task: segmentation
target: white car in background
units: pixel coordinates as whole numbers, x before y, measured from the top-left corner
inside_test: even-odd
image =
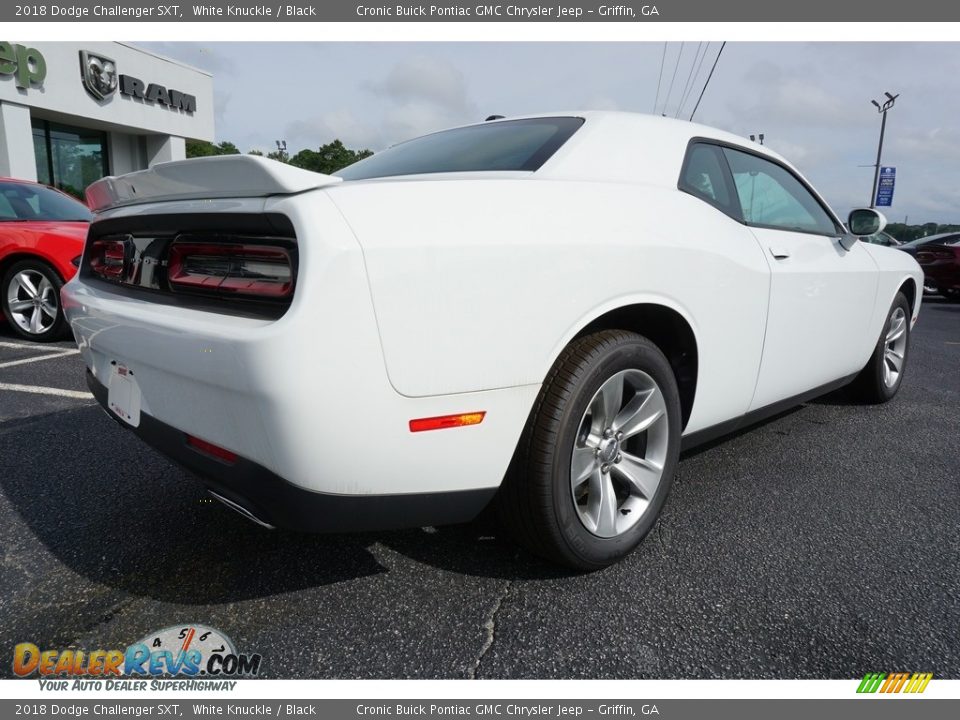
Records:
[[[524,545],[554,561],[585,570],[609,565],[633,549],[651,528],[666,498],[681,450],[853,381],[866,402],[888,401],[902,384],[911,329],[919,311],[923,274],[907,254],[856,240],[881,230],[885,220],[873,210],[855,210],[846,228],[800,174],[780,156],[741,138],[695,124],[635,114],[586,112],[499,120],[444,131],[402,143],[329,177],[247,155],[164,163],[146,171],[101,180],[88,189],[88,202],[96,211],[78,276],[62,295],[95,395],[119,422],[201,477],[215,496],[263,525],[322,531],[410,527],[470,520],[495,498],[499,515]]]

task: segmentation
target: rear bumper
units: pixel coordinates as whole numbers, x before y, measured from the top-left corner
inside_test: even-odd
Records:
[[[386,495],[342,495],[312,491],[291,483],[256,462],[241,458],[230,464],[200,452],[187,445],[185,433],[143,412],[136,428],[116,419],[120,426],[134,433],[154,448],[200,478],[210,491],[222,497],[263,524],[284,529],[308,532],[348,532],[395,529],[466,522],[477,516],[496,494],[496,488],[442,492]],[[109,415],[114,416],[107,408],[107,389],[87,369],[86,378],[90,390]]]

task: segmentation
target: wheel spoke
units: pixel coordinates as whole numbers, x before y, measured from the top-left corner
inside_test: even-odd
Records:
[[[638,392],[634,397],[619,413],[613,423],[614,430],[623,433],[624,438],[628,438],[646,430],[664,415],[666,411],[665,403],[662,395],[657,388],[644,392]]]
[[[906,324],[904,318],[900,318],[892,324],[891,327],[886,336],[886,343],[891,343],[903,336],[906,330],[905,326]]]
[[[623,373],[619,373],[611,378],[602,385],[598,394],[594,401],[593,413],[601,418],[604,427],[610,427],[622,406],[624,379]]]
[[[589,502],[592,518],[595,523],[594,532],[601,537],[610,537],[616,534],[617,502],[615,490],[609,473],[603,473],[598,469],[590,477],[590,489]]]
[[[901,370],[903,359],[903,355],[893,350],[888,350],[886,353],[886,359],[891,364],[893,369],[897,372]]]
[[[46,315],[52,319],[55,320],[57,316],[57,307],[54,305],[46,301],[45,301],[40,304],[41,308]]]
[[[571,486],[575,490],[588,479],[593,472],[598,469],[596,453],[593,448],[585,447],[581,448],[579,447],[574,449],[571,469]]]
[[[663,469],[662,465],[647,459],[638,457],[627,453],[623,453],[621,462],[612,466],[612,470],[630,486],[631,495],[639,495],[648,500],[652,499],[659,485]]]
[[[43,277],[38,287],[38,293],[40,297],[46,299],[47,295],[53,290],[52,284],[50,282],[46,277]]]
[[[33,307],[33,303],[29,300],[16,300],[9,303],[9,309],[13,312],[23,312]]]
[[[36,334],[42,332],[42,310],[38,307],[34,307],[30,322],[30,332]]]
[[[31,299],[37,297],[38,293],[37,289],[29,278],[26,273],[20,273],[15,277],[16,281]]]

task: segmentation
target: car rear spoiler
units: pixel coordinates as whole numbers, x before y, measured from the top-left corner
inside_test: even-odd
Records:
[[[241,197],[259,197],[294,194],[339,183],[341,178],[313,172],[261,157],[248,155],[223,155],[160,163],[148,169],[119,176],[105,177],[88,186],[85,193],[87,204],[92,211],[100,211],[113,207],[163,201]]]

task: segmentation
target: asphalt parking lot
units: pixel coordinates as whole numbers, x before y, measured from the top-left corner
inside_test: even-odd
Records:
[[[0,672],[8,676],[13,644],[30,641],[44,647],[122,647],[155,630],[179,623],[203,623],[228,633],[242,652],[261,652],[265,676],[335,678],[854,678],[868,671],[920,671],[960,678],[960,305],[927,300],[914,333],[908,372],[898,399],[881,407],[852,406],[841,392],[810,403],[743,433],[684,456],[662,519],[638,551],[618,566],[589,576],[561,573],[474,527],[343,536],[308,536],[263,530],[208,499],[200,484],[109,420],[85,391],[82,364],[71,343],[28,347],[0,324],[0,657]]]

